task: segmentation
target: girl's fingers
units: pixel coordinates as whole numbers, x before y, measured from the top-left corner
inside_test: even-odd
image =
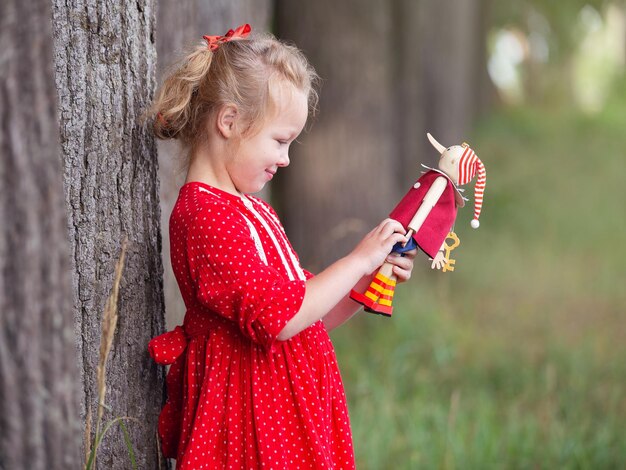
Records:
[[[404,282],[410,279],[412,270],[408,269],[404,269],[396,265],[397,266],[394,266],[392,271],[396,276],[398,280],[398,282]]]
[[[394,233],[390,235],[387,239],[390,243],[391,246],[390,249],[397,243],[402,242],[402,243],[406,241],[406,236],[402,233],[394,232]]]
[[[379,225],[381,234],[386,238],[393,233],[400,233],[404,235],[406,232],[402,224],[397,221],[393,219],[387,218]]]
[[[378,232],[379,234],[382,238],[386,238],[394,232],[393,228],[390,223],[390,219],[384,219],[378,226]]]
[[[397,277],[399,282],[403,282],[409,280],[411,276],[412,269],[414,264],[412,258],[395,255],[391,255],[387,257],[386,261],[393,265],[393,272]]]
[[[393,228],[395,233],[396,232],[402,234],[404,237],[406,234],[406,230],[402,224],[396,220],[390,219],[390,224]]]
[[[388,247],[390,252],[392,246],[399,242],[404,242],[406,239],[404,228],[400,223],[391,219],[387,219],[379,225],[377,231],[374,235],[378,240],[381,243],[387,248]]]
[[[387,262],[402,269],[406,269],[409,270],[413,267],[413,263],[412,259],[405,257],[395,255],[391,255],[387,257]]]

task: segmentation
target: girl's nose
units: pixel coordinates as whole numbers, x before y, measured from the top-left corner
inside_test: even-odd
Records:
[[[278,166],[285,167],[289,165],[290,161],[289,156],[287,151],[285,151],[281,156],[281,158],[279,162],[278,161]]]

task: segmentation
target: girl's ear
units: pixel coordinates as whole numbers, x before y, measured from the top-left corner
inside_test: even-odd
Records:
[[[225,139],[229,139],[235,135],[238,116],[238,110],[236,105],[228,103],[230,104],[223,105],[218,112],[216,124],[219,132]]]

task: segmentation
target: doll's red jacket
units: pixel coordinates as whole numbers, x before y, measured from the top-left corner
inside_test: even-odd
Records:
[[[430,257],[434,258],[454,224],[457,212],[457,207],[464,205],[463,199],[458,190],[448,176],[438,170],[430,169],[418,179],[417,183],[411,188],[390,214],[390,218],[397,220],[408,230],[408,225],[422,203],[425,196],[435,180],[442,175],[447,178],[446,188],[436,204],[432,209],[419,230],[413,234],[413,238],[419,247]]]

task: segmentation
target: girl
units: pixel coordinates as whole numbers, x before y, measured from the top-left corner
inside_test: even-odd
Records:
[[[204,36],[205,42],[190,53],[165,81],[154,103],[156,137],[178,139],[190,151],[187,176],[170,218],[171,262],[187,309],[183,325],[150,341],[149,351],[159,364],[172,364],[167,376],[168,400],[159,417],[159,432],[164,456],[177,459],[177,469],[256,468],[354,468],[354,458],[344,390],[328,332],[350,318],[360,306],[347,297],[353,287],[364,289],[372,279],[372,273],[388,258],[401,282],[410,278],[413,256],[387,258],[394,244],[405,241],[403,225],[391,219],[384,220],[363,239],[352,252],[315,276],[302,269],[275,212],[267,203],[248,194],[260,191],[279,169],[289,165],[289,147],[303,129],[317,96],[313,86],[318,77],[299,50],[268,35],[249,36],[250,26],[244,25],[221,36]]]

